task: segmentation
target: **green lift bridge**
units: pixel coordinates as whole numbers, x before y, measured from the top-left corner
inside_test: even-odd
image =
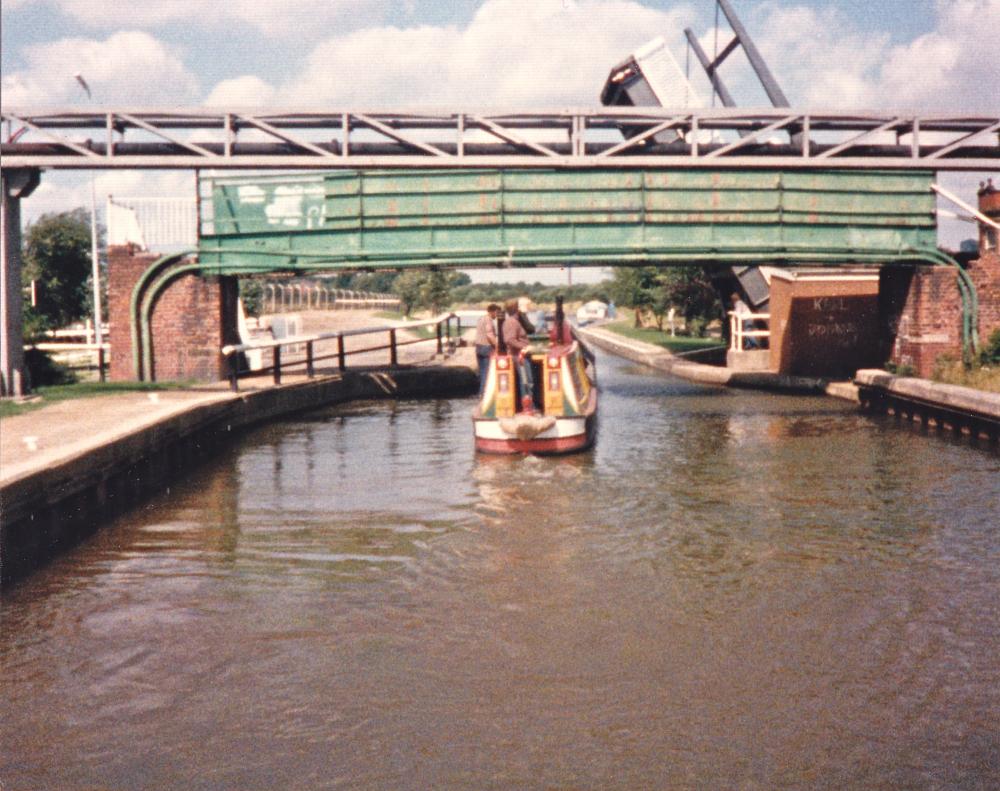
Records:
[[[298,274],[350,270],[558,266],[735,265],[824,266],[922,264],[954,266],[963,301],[963,340],[968,349],[976,348],[976,294],[969,278],[953,259],[938,250],[933,171],[660,169],[624,168],[620,169],[530,169],[338,171],[298,175],[227,177],[202,181],[200,242],[193,262],[186,253],[161,258],[140,278],[132,297],[133,342],[138,370],[149,376],[151,355],[150,314],[157,297],[174,278],[189,273],[243,276],[278,272]]]

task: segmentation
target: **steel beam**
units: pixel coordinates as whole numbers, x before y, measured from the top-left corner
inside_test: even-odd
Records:
[[[750,63],[753,68],[770,100],[775,107],[790,107],[789,102],[745,28],[727,0],[717,0],[719,6],[725,15],[744,50]]]
[[[1,111],[13,134],[0,144],[2,170],[32,168],[79,169],[237,169],[592,168],[715,168],[721,161],[738,168],[986,170],[1000,168],[1000,115],[935,115],[914,117],[889,114],[828,112],[799,113],[781,108],[718,108],[681,110],[657,107],[609,107],[591,110],[418,112],[298,111],[244,113],[238,109],[150,110],[115,108],[97,111]],[[787,131],[802,138],[799,146],[755,144],[751,141],[791,117],[798,120]],[[913,139],[901,146],[891,133],[903,117]],[[666,144],[655,143],[656,130],[675,128],[682,139]],[[238,135],[246,129],[256,132],[253,142],[241,142]],[[696,131],[712,134],[712,142],[699,141]]]

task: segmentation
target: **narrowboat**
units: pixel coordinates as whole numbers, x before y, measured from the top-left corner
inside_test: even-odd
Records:
[[[533,375],[533,387],[530,395],[519,396],[521,372],[516,358],[501,346],[493,352],[482,396],[473,413],[475,448],[481,453],[551,455],[579,452],[591,447],[596,439],[598,395],[594,357],[563,318],[560,299],[552,332],[530,334],[531,344],[525,353]]]

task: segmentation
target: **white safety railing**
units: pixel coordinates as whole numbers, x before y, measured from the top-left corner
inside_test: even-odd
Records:
[[[760,341],[769,341],[770,335],[769,323],[770,319],[770,313],[735,313],[729,310],[728,314],[730,322],[730,351],[745,351],[749,348],[763,348],[767,345]],[[767,329],[757,329],[757,322],[766,323]]]
[[[290,311],[309,310],[391,309],[398,309],[401,303],[400,299],[394,295],[390,294],[338,289],[319,284],[307,283],[277,283],[269,282],[264,284],[263,310],[272,314]]]

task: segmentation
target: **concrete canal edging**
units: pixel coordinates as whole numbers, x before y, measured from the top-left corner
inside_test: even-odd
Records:
[[[141,501],[198,461],[215,453],[248,427],[298,412],[357,400],[469,395],[477,392],[478,378],[472,369],[461,364],[366,371],[353,371],[236,393],[210,391],[172,407],[149,411],[155,414],[125,420],[69,446],[62,454],[37,454],[35,462],[9,464],[0,481],[0,585],[8,586],[97,530],[103,522]]]
[[[695,355],[676,354],[657,346],[627,338],[597,327],[583,327],[575,330],[582,338],[593,345],[622,357],[679,377],[704,384],[801,393],[827,394],[856,401],[856,390],[848,383],[832,383],[826,379],[814,377],[795,376],[759,371],[739,371],[719,366],[700,363],[690,357]]]
[[[953,385],[934,382],[919,378],[895,376],[882,370],[864,369],[857,372],[855,382],[859,389],[860,402],[865,411],[879,412],[942,430],[946,430],[997,443],[1000,439],[1000,394]]]
[[[610,331],[592,327],[576,329],[584,339],[596,346],[617,355],[688,380],[709,384],[790,392],[823,394],[859,403],[865,411],[880,412],[911,420],[926,426],[948,430],[997,443],[1000,432],[1000,394],[910,377],[897,377],[882,370],[866,369],[858,371],[853,382],[831,381],[819,378],[783,375],[769,372],[742,372],[692,361],[653,345],[625,338]]]

